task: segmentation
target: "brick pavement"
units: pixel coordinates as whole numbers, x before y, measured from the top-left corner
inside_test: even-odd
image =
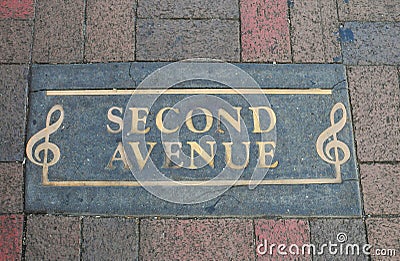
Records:
[[[6,0],[0,2],[0,113],[2,122],[0,129],[0,260],[17,260],[23,258],[27,260],[74,260],[113,259],[119,255],[121,259],[136,258],[143,260],[181,259],[208,260],[215,258],[238,260],[265,260],[269,258],[268,253],[261,255],[255,251],[261,239],[267,239],[269,243],[321,244],[336,240],[337,233],[346,232],[348,242],[361,244],[368,242],[377,248],[393,248],[400,255],[399,148],[400,144],[399,101],[400,26],[399,5],[393,0],[366,1],[362,0],[296,1],[245,0],[201,1],[151,1],[117,0],[111,5],[109,1],[80,0]],[[230,61],[280,63],[342,63],[346,65],[364,204],[364,216],[350,219],[343,218],[301,217],[294,219],[246,217],[242,218],[197,219],[193,218],[140,218],[49,215],[24,212],[23,199],[25,128],[29,78],[32,63],[75,63],[133,61],[170,61],[203,56]],[[333,256],[308,255],[300,257],[305,260],[324,260]],[[372,260],[396,260],[389,257],[370,256]],[[279,259],[275,249],[272,254]]]

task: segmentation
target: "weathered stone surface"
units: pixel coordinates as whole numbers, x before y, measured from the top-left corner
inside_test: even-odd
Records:
[[[84,37],[83,33],[84,13],[84,0],[71,0],[67,1],[61,0],[43,0],[37,2],[36,7],[35,29],[33,49],[33,61],[37,63],[62,63],[83,62],[83,43]]]
[[[3,0],[0,4],[0,19],[5,19],[9,18],[16,19],[29,19],[33,18],[34,14],[34,0]]]
[[[140,230],[141,235],[140,246],[140,259],[143,260],[237,260],[254,260],[253,227],[251,220],[235,219],[176,220],[175,219],[157,220],[152,220],[146,219],[141,221]]]
[[[372,260],[394,260],[398,257],[400,249],[400,218],[369,218],[366,220],[368,236],[368,240],[369,244],[373,246],[370,251]],[[393,255],[393,249],[395,251],[395,255]],[[392,253],[391,255],[388,253]]]
[[[0,65],[0,119],[2,119],[2,123],[0,125],[0,161],[22,161],[24,153],[25,125],[25,118],[26,104],[28,84],[28,70],[27,66],[11,65]]]
[[[291,219],[287,220],[267,220],[261,219],[254,221],[256,243],[256,247],[257,260],[271,260],[271,258],[278,260],[282,259],[289,260],[311,260],[311,256],[307,252],[303,255],[301,251],[301,246],[310,243],[310,229],[307,221]],[[284,243],[285,248],[282,252],[284,253],[278,253],[277,247],[272,246],[272,244],[279,245]],[[298,254],[295,248],[291,249],[290,246],[294,244],[300,247]]]
[[[22,164],[14,163],[0,163],[0,191],[2,191],[0,198],[0,213],[21,213],[23,210],[23,187],[24,181],[23,172],[23,168]]]
[[[88,217],[83,219],[82,236],[82,260],[113,260],[117,257],[122,260],[137,260],[138,254],[138,243],[139,237],[137,223],[136,219],[118,218],[102,218]]]
[[[208,18],[231,19],[239,19],[239,9],[237,0],[222,0],[218,1],[206,0],[166,0],[162,1],[150,0],[140,0],[138,3],[138,17],[143,18],[199,18],[204,19]]]
[[[123,94],[109,89],[112,84],[121,89],[128,89],[140,82],[149,74],[164,64],[134,63],[131,64],[42,66],[33,66],[32,90],[42,90],[32,93],[28,139],[41,138],[39,132],[46,127],[46,119],[51,108],[57,104],[63,107],[65,113],[64,118],[58,129],[49,134],[49,142],[60,148],[60,160],[48,168],[49,184],[44,184],[42,163],[44,154],[39,154],[38,164],[29,161],[26,168],[27,178],[26,208],[30,211],[57,213],[73,213],[151,215],[193,215],[210,216],[233,215],[323,215],[358,216],[361,212],[351,124],[348,120],[336,137],[345,143],[349,150],[349,160],[340,167],[343,183],[318,185],[261,185],[250,192],[246,186],[233,187],[220,197],[197,205],[181,205],[167,202],[157,198],[135,183],[135,178],[120,160],[113,162],[112,169],[108,164],[122,139],[121,133],[113,134],[106,130],[107,124],[114,128],[119,127],[106,118],[109,109],[114,106],[120,107],[122,112],[113,111],[121,117],[132,93]],[[267,96],[277,118],[277,147],[275,156],[280,168],[270,169],[264,179],[268,182],[284,179],[319,179],[329,179],[333,183],[336,176],[335,168],[320,157],[316,150],[317,137],[332,125],[330,115],[334,105],[339,102],[346,104],[347,120],[350,114],[344,71],[342,65],[267,65],[239,64],[240,68],[251,75],[265,88],[273,88],[281,91],[318,92],[323,88],[328,94],[280,94]],[[154,125],[154,117],[159,109],[176,103],[189,95],[198,94],[199,90],[187,91],[176,95],[167,94],[160,96],[152,107],[148,122],[151,130],[146,137],[158,143],[150,156],[155,165],[163,169],[164,154],[158,129]],[[202,168],[188,174],[186,169],[162,170],[166,177],[185,181],[210,179],[223,169],[225,157],[223,151],[215,158],[215,169]],[[249,167],[241,174],[242,183],[250,179],[258,157],[257,138],[250,130],[251,152]],[[243,108],[242,116],[247,126],[253,126],[251,113],[242,97],[232,94],[216,95]],[[108,95],[70,95],[67,91],[69,86],[80,89],[108,89]],[[185,127],[180,132],[185,149],[189,148],[185,141],[199,140],[202,135],[196,136]],[[217,131],[216,123],[208,133],[219,143],[228,137]],[[148,107],[149,103],[144,98],[138,100],[136,106]],[[32,151],[28,150],[28,157],[44,139],[33,139],[35,144]],[[49,125],[53,125],[60,119],[55,112]],[[210,98],[200,97],[205,106],[210,104]],[[341,112],[336,112],[335,123],[341,119]],[[58,93],[47,93],[43,90],[62,90]],[[259,99],[263,96],[257,94],[250,99]],[[74,74],[79,71],[79,79],[74,79]],[[187,107],[182,109],[181,114],[186,115]],[[96,181],[108,182],[99,186]],[[171,195],[175,189],[167,187]],[[46,162],[51,162],[53,156],[49,156]],[[241,88],[240,81],[234,83]],[[149,97],[155,94],[145,94]],[[103,69],[102,73],[96,72]]]
[[[56,216],[29,215],[27,219],[26,244],[26,249],[25,256],[26,260],[79,260],[80,236],[80,221],[78,217]]]
[[[106,0],[99,1],[97,0],[87,1],[87,19],[86,32],[85,57],[86,61],[93,62],[122,61],[134,61],[135,39],[134,27],[135,19],[134,15],[136,2],[133,0],[128,1],[122,0],[114,1],[111,3]]]
[[[239,22],[230,20],[178,20],[156,19],[137,19],[137,60],[146,61],[175,61],[192,58],[210,58],[219,59],[227,61],[239,61],[240,57],[239,30]]]
[[[345,259],[358,260],[366,260],[367,256],[362,253],[362,247],[366,242],[366,236],[365,227],[362,219],[318,219],[310,221],[311,235],[311,243],[316,246],[316,254],[313,255],[313,260],[341,260]],[[353,255],[350,249],[347,255],[346,253],[346,244],[356,244],[360,247],[358,256],[356,251]],[[344,246],[342,252],[340,252],[340,247],[341,243]],[[329,250],[329,241],[332,245],[331,250]],[[323,250],[321,248],[323,244],[327,244]],[[333,246],[333,244],[337,244],[337,246]]]
[[[370,161],[385,161],[400,160],[400,116],[399,112],[400,106],[398,75],[396,67],[370,66],[364,66],[362,67],[349,67],[347,71],[348,75],[350,94],[353,111],[353,117],[355,129],[355,134],[357,146],[357,153],[359,160],[363,162]]]
[[[32,27],[33,23],[32,21],[18,20],[6,19],[8,20],[0,20],[0,63],[28,63],[30,59],[30,49],[32,38]]]
[[[339,17],[341,21],[366,21],[370,22],[375,21],[400,21],[400,7],[395,1],[389,0],[375,0],[372,2],[368,0],[356,0],[358,1],[350,0],[338,0]]]
[[[365,214],[400,214],[400,193],[399,189],[400,183],[400,165],[376,164],[371,165],[367,164],[361,164],[360,167],[361,180],[363,191],[364,204]]]
[[[339,38],[339,26],[336,8],[336,1],[334,0],[323,1],[301,0],[290,1],[290,10],[292,30],[292,39],[293,61],[296,63],[302,62],[307,63],[326,63],[341,62],[341,52]]]
[[[368,22],[347,22],[340,30],[340,37],[342,45],[343,61],[344,64],[353,65],[398,65],[400,60],[400,43],[399,39],[400,31],[400,23]]]
[[[0,259],[5,260],[21,260],[22,247],[23,227],[23,223],[24,219],[23,215],[0,215]]]
[[[242,57],[243,61],[250,62],[291,62],[290,38],[288,18],[287,1],[285,0],[274,1],[270,0],[266,1],[262,0],[252,0],[250,1],[240,1],[241,7],[241,31]]]

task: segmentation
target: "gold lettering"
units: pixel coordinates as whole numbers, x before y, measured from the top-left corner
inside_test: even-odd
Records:
[[[144,159],[139,148],[139,142],[128,142],[132,149],[136,158],[138,165],[141,171],[143,169],[145,165],[149,158],[150,154],[154,147],[157,143],[155,142],[146,142],[146,143],[149,147],[149,149],[147,154]]]
[[[224,132],[220,127],[221,121],[221,117],[224,117],[239,133],[241,132],[240,115],[241,107],[232,107],[236,109],[237,113],[237,120],[236,120],[227,112],[223,109],[219,109],[218,112],[218,130],[220,133],[224,133]]]
[[[107,115],[109,120],[114,123],[118,124],[118,126],[119,126],[117,130],[113,130],[107,123],[107,131],[112,134],[117,134],[121,132],[122,130],[123,123],[123,119],[119,116],[114,115],[113,112],[115,110],[119,112],[121,114],[123,113],[123,109],[120,107],[114,107],[116,106],[112,107],[108,110],[108,114]]]
[[[273,129],[275,127],[276,123],[276,116],[273,110],[269,107],[261,106],[263,107],[249,107],[250,111],[251,109],[253,113],[253,118],[254,128],[253,133],[267,133]],[[270,121],[269,127],[265,130],[263,130],[261,129],[260,120],[260,110],[264,110],[268,113]]]
[[[165,153],[165,160],[163,166],[163,168],[180,168],[183,166],[183,162],[181,161],[179,164],[175,165],[177,164],[172,165],[172,159],[171,161],[172,156],[176,156],[174,157],[179,158],[180,154],[180,150],[182,147],[182,143],[180,142],[164,142],[163,145],[164,145]],[[178,149],[174,152],[172,152],[172,147],[173,145],[177,145],[179,149]]]
[[[204,133],[208,131],[209,131],[212,126],[213,120],[212,113],[208,110],[207,109],[198,107],[197,109],[203,111],[203,112],[206,116],[206,125],[204,129],[202,130],[198,130],[194,127],[192,119],[193,112],[194,110],[189,111],[186,117],[186,124],[188,128],[188,129],[194,133]]]
[[[139,130],[138,127],[138,123],[141,122],[142,122],[144,126],[145,126],[147,118],[148,112],[149,114],[149,109],[147,108],[140,108],[132,107],[128,109],[132,112],[132,122],[131,129],[130,133],[141,134],[145,134],[149,132],[150,131],[150,127],[148,127],[143,130]],[[142,111],[146,113],[146,115],[140,118],[139,117],[139,112]]]
[[[278,165],[278,161],[275,161],[273,164],[269,165],[266,164],[266,156],[268,156],[272,159],[274,155],[274,150],[276,146],[276,143],[274,142],[256,142],[257,145],[258,143],[259,149],[259,161],[257,167],[260,168],[276,168]],[[265,147],[268,145],[272,147],[268,152],[267,152]]]
[[[106,167],[106,169],[113,170],[116,168],[113,164],[113,162],[118,161],[122,161],[124,165],[123,169],[129,169],[128,161],[127,160],[124,149],[122,143],[123,142],[119,142],[117,147],[109,162]],[[117,154],[121,155],[119,156],[121,157],[117,157]]]
[[[241,165],[237,165],[232,162],[232,147],[233,143],[231,142],[225,142],[221,143],[225,146],[225,159],[226,163],[229,168],[238,170],[246,168],[249,163],[249,158],[250,142],[242,142],[243,146],[244,144],[246,148],[246,158],[245,162]]]
[[[166,108],[161,109],[158,113],[156,117],[156,125],[161,132],[169,134],[173,133],[179,130],[179,126],[173,129],[167,129],[163,124],[163,113],[168,110],[171,110],[175,112],[175,113],[179,113],[179,109],[177,109],[169,107],[164,107]]]
[[[206,143],[210,145],[210,154],[206,153],[204,149],[196,142],[187,142],[191,147],[191,162],[189,168],[192,169],[197,169],[197,168],[194,163],[194,152],[196,151],[206,162],[210,167],[214,168],[214,146],[216,142],[214,141],[206,141]]]

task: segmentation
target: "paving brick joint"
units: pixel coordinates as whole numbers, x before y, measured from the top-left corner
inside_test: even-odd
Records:
[[[329,0],[325,1],[297,0],[193,0],[115,0],[2,0],[0,6],[0,260],[284,260],[397,260],[400,254],[400,99],[400,6],[395,0]],[[226,215],[216,218],[207,214],[225,207],[229,200],[215,201],[204,207],[204,215],[189,216],[184,208],[169,209],[165,206],[156,210],[169,215],[124,215],[115,211],[118,202],[104,206],[109,212],[99,216],[92,213],[79,199],[95,202],[96,188],[82,196],[77,190],[68,190],[58,198],[38,191],[34,204],[64,205],[80,204],[80,211],[49,211],[45,209],[29,209],[29,164],[25,150],[30,136],[28,122],[33,122],[28,113],[45,105],[45,98],[38,97],[48,87],[55,90],[96,88],[104,90],[138,85],[146,75],[169,62],[202,57],[218,59],[239,64],[252,75],[257,75],[257,70],[263,71],[255,81],[267,88],[274,88],[284,80],[288,87],[335,88],[348,95],[350,120],[355,142],[354,167],[345,183],[356,185],[348,191],[360,191],[358,198],[360,205],[349,204],[351,196],[330,191],[341,203],[324,204],[328,190],[314,191],[316,205],[301,203],[308,215],[243,215],[243,202],[236,202],[234,193],[229,196],[238,207],[238,215]],[[347,256],[330,253],[328,248],[320,254],[290,254],[290,245],[303,246],[339,243],[338,239],[344,243],[373,246],[369,255]],[[351,217],[308,214],[331,207],[355,214]],[[278,200],[271,195],[271,200],[285,202],[294,187],[285,187],[287,193]],[[340,69],[326,73],[327,67]],[[282,250],[278,248],[279,243],[288,247]],[[250,212],[264,208],[253,206]],[[319,78],[325,71],[328,78]],[[338,72],[345,76],[338,81]],[[40,119],[45,124],[45,115]],[[289,253],[282,256],[279,251]]]

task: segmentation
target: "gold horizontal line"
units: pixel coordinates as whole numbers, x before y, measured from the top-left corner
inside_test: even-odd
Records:
[[[341,183],[341,178],[327,178],[325,179],[291,179],[269,180],[264,180],[260,181],[254,180],[239,180],[235,181],[223,180],[213,180],[201,182],[202,181],[144,181],[140,182],[134,181],[46,181],[42,184],[46,186],[71,187],[116,187],[123,186],[128,187],[151,186],[230,186],[234,185],[234,186],[257,185],[288,185],[311,184],[330,184]]]
[[[150,89],[128,90],[119,90],[115,89],[111,90],[52,90],[46,91],[46,96],[94,96],[117,95],[130,95],[134,94],[139,95],[149,95],[172,94],[245,94],[258,94],[281,95],[331,95],[333,90],[327,89],[247,89],[241,88],[239,89]]]

